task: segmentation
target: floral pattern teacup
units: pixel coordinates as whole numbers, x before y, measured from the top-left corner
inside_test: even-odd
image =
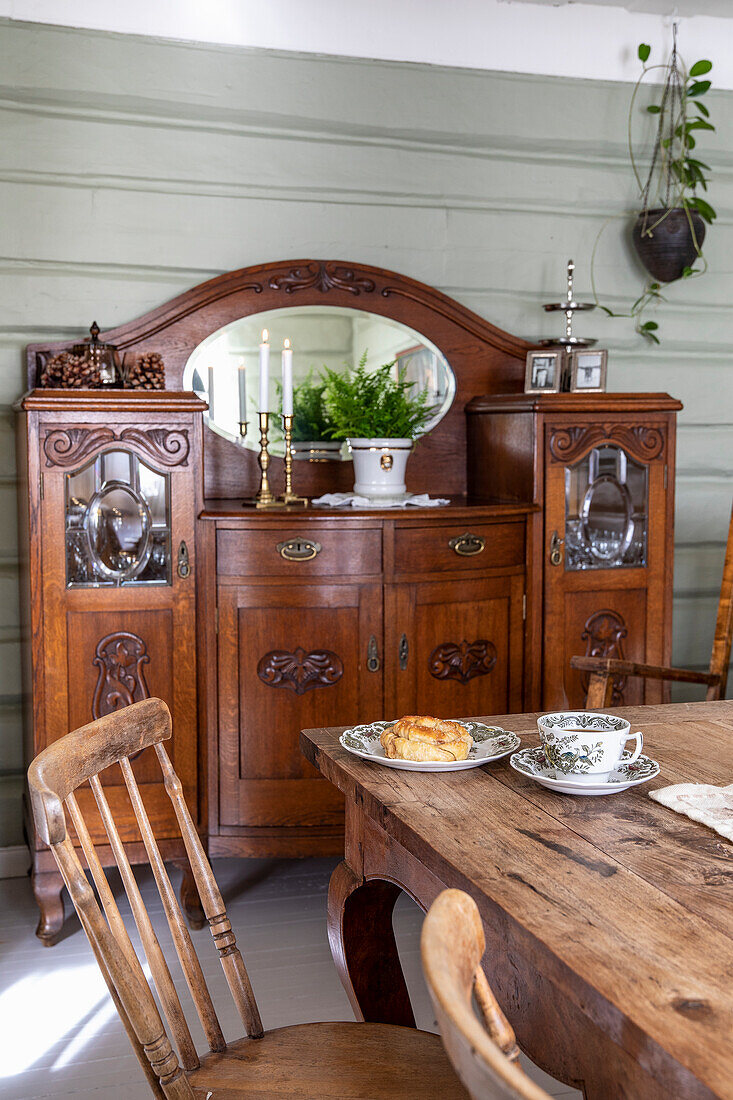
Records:
[[[585,711],[581,712],[558,712],[542,716],[538,720],[539,735],[547,762],[561,775],[572,775],[580,782],[593,783],[608,777],[620,763],[628,764],[636,760],[642,751],[643,735],[639,732],[632,735],[628,721],[609,714]],[[624,752],[625,743],[632,738],[636,740],[636,748],[631,755]]]

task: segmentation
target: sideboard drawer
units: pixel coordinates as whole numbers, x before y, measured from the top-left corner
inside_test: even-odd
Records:
[[[295,577],[380,574],[382,570],[382,550],[381,529],[368,528],[343,530],[320,529],[316,526],[295,523],[286,527],[263,530],[241,529],[226,529],[217,531],[217,575],[225,576]]]
[[[395,573],[443,572],[461,570],[483,570],[524,564],[525,550],[524,522],[491,524],[474,524],[455,526],[397,529],[395,533]]]

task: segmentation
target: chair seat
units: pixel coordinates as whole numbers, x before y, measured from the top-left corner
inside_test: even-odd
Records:
[[[241,1039],[231,1044],[223,1054],[210,1054],[203,1059],[201,1068],[188,1075],[197,1100],[205,1100],[210,1091],[212,1100],[271,1100],[281,1096],[293,1100],[319,1100],[325,1098],[376,1100],[395,1098],[402,1100],[425,1100],[429,1097],[439,1097],[443,1100],[468,1100],[468,1095],[458,1079],[443,1049],[439,1036],[405,1027],[363,1023],[314,1023],[287,1027],[266,1032],[260,1040]]]

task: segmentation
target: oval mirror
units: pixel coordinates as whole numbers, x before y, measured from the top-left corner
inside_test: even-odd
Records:
[[[431,430],[444,417],[455,396],[455,374],[439,349],[419,333],[391,319],[360,310],[319,305],[277,309],[235,320],[207,337],[191,354],[183,374],[183,388],[192,390],[210,403],[207,425],[221,436],[259,452],[259,349],[263,330],[268,330],[270,349],[269,411],[275,413],[270,422],[270,453],[281,456],[284,452],[281,422],[281,352],[286,338],[293,349],[294,422],[293,427],[293,450],[296,458],[349,458],[346,445],[330,437],[321,402],[323,368],[348,371],[365,356],[367,368],[375,369],[389,362],[405,372],[405,379],[415,383],[413,393],[428,389],[428,404],[437,409],[421,434]],[[240,420],[248,424],[246,437],[240,436]],[[241,408],[240,375],[246,405]]]

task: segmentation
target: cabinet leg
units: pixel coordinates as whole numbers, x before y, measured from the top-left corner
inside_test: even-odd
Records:
[[[181,870],[183,875],[180,890],[180,901],[190,927],[195,930],[199,930],[206,925],[206,918],[200,900],[194,877],[187,859],[176,861],[176,865]]]
[[[60,873],[56,871],[38,873],[34,871],[31,877],[32,888],[40,913],[39,921],[36,930],[36,934],[44,946],[49,947],[55,944],[61,932],[64,921],[64,906],[62,893],[64,888],[63,880]]]

